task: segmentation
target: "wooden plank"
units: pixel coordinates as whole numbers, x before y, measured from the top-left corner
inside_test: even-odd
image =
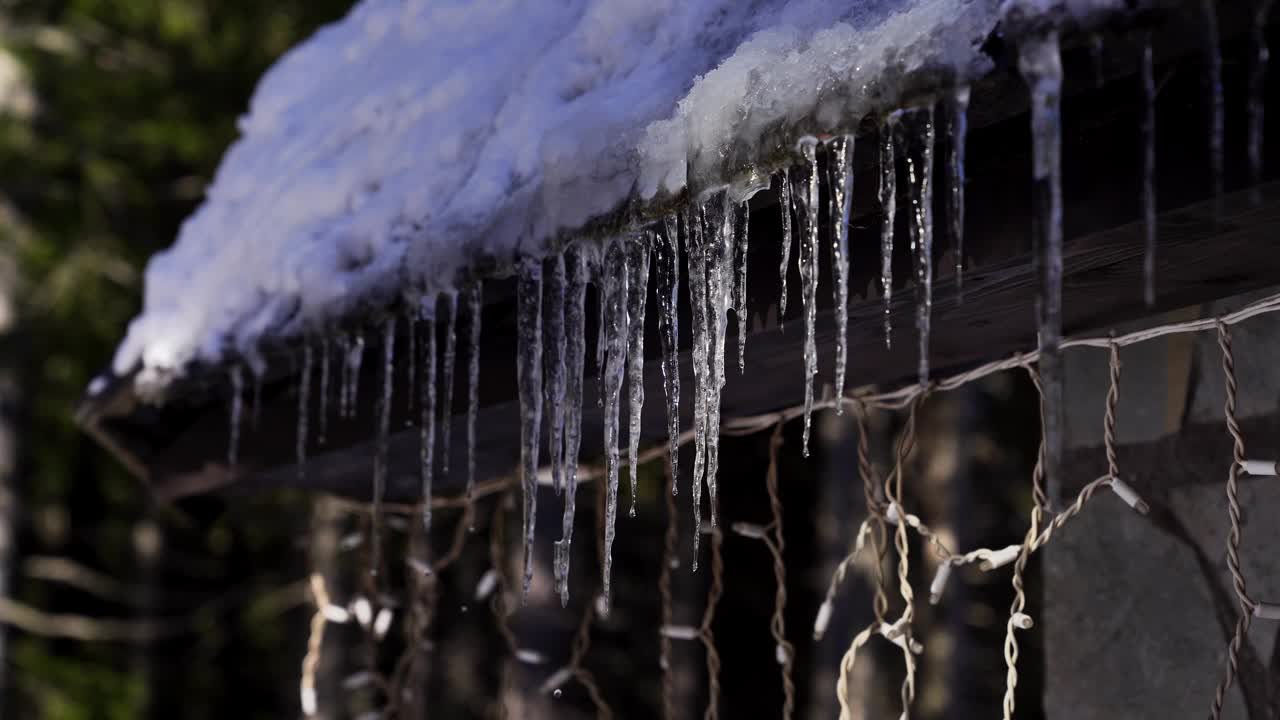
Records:
[[[1223,214],[1215,222],[1212,201],[1161,215],[1161,278],[1168,287],[1157,309],[1171,309],[1271,285],[1280,279],[1280,255],[1266,246],[1280,220],[1280,182],[1262,187],[1264,202],[1255,206],[1248,192],[1225,197]],[[947,360],[939,369],[954,369],[1035,347],[1035,330],[1028,316],[1035,290],[1027,257],[1016,257],[972,273],[965,304],[942,301],[935,305],[934,355]],[[1096,330],[1149,313],[1141,300],[1141,227],[1128,225],[1077,239],[1068,248],[1064,294],[1065,322],[1070,333]],[[748,373],[730,372],[722,403],[724,417],[756,414],[793,406],[802,398],[802,327],[794,320],[785,327],[759,331],[749,337]],[[915,370],[915,334],[905,321],[914,310],[907,292],[893,306],[900,326],[892,349],[885,349],[879,330],[881,319],[879,302],[862,302],[852,307],[849,374],[855,384],[870,378],[890,384],[910,380]],[[368,441],[313,458],[301,479],[290,464],[254,476],[244,483],[246,488],[298,486],[359,495],[372,466],[372,443]],[[518,461],[517,402],[507,400],[484,407],[479,416],[478,476],[488,478],[510,473]],[[407,499],[417,495],[418,429],[409,427],[392,436],[389,497]],[[646,444],[665,438],[660,369],[655,362],[646,363],[646,404],[642,424]],[[597,405],[596,383],[588,383],[584,411],[584,455],[594,456],[601,443],[602,414]],[[822,359],[819,382],[829,382],[835,323],[829,309],[820,313],[816,335]],[[174,477],[164,494],[171,496],[207,489],[207,480]],[[682,385],[688,393],[693,384],[690,358],[687,352],[681,358]],[[691,406],[687,394],[682,404],[683,426],[692,424]],[[461,444],[455,440],[452,465],[458,469],[464,461]],[[442,490],[460,483],[459,475],[437,481]],[[938,285],[939,298],[950,298],[950,279]],[[455,419],[454,438],[462,439],[463,424]],[[209,442],[222,436],[220,425],[207,434]]]

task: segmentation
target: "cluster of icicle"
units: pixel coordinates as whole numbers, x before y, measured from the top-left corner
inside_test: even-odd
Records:
[[[552,485],[563,501],[562,538],[555,543],[553,569],[557,592],[567,604],[582,424],[588,284],[594,286],[600,314],[595,348],[604,418],[606,506],[603,606],[608,607],[620,477],[620,418],[625,384],[631,516],[635,515],[641,414],[644,400],[644,325],[652,268],[660,334],[671,473],[677,479],[680,420],[678,297],[683,270],[692,327],[694,464],[690,484],[694,533],[694,570],[702,527],[702,494],[709,493],[710,523],[715,528],[721,392],[726,380],[725,358],[729,311],[737,318],[739,372],[745,371],[749,198],[756,189],[730,188],[707,193],[656,224],[606,241],[581,239],[549,257],[524,259],[518,263],[518,377],[520,406],[524,557],[523,595],[527,595],[532,577],[540,450],[545,428]],[[837,330],[834,387],[841,394],[845,386],[853,136],[843,135],[824,140],[804,136],[795,147],[800,163],[776,174],[782,221],[780,318],[786,314],[786,281],[795,237],[804,323],[804,454],[808,449],[817,365],[815,335],[819,278],[821,185],[827,183],[831,275]],[[1034,258],[1047,483],[1055,484],[1062,448],[1061,289],[1063,269],[1060,146],[1061,60],[1056,32],[1023,40],[1018,66],[1030,90],[1035,199]],[[928,383],[933,270],[935,105],[927,104],[885,114],[878,133],[881,279],[885,344],[891,343],[892,266],[899,158],[905,166],[918,340],[918,381]],[[409,318],[410,371],[409,396],[421,406],[421,493],[430,498],[436,460],[437,415],[443,419],[443,470],[447,473],[459,297],[456,291],[444,294],[443,408],[437,409],[437,296],[426,297]],[[936,104],[947,116],[946,211],[959,299],[963,300],[965,146],[969,89],[961,84]],[[1155,237],[1153,85],[1149,36],[1142,51],[1143,144],[1146,298],[1153,300]],[[387,467],[396,319],[392,316],[383,327],[383,384],[378,402],[377,456],[374,471],[375,548]],[[473,490],[478,395],[481,287],[478,282],[462,292],[470,318],[467,426],[467,494]],[[340,336],[340,416],[354,415],[365,340],[357,334]],[[1260,45],[1250,97],[1250,165],[1255,180],[1261,176],[1261,80],[1265,72],[1265,45]],[[299,472],[305,467],[313,354],[309,347],[303,354],[297,446]],[[326,339],[320,352],[319,435],[322,442],[327,430],[331,343]],[[230,466],[236,462],[243,380],[239,369],[232,372],[233,391]],[[1221,125],[1211,122],[1210,153],[1217,178]],[[820,148],[826,155],[825,174],[817,161]],[[430,504],[425,502],[423,523],[430,524]]]
[[[603,603],[608,606],[621,470],[620,421],[625,384],[631,515],[635,515],[641,414],[644,400],[644,325],[652,266],[660,332],[671,473],[677,474],[680,421],[678,294],[684,272],[692,339],[694,464],[690,480],[696,571],[704,489],[709,494],[710,526],[716,527],[721,392],[726,380],[726,342],[731,308],[737,321],[739,372],[745,371],[747,320],[748,193],[729,188],[708,193],[654,226],[605,241],[580,240],[548,258],[527,258],[518,264],[517,374],[519,387],[525,564],[522,593],[527,594],[532,577],[540,452],[545,431],[553,488],[563,499],[562,537],[555,545],[553,568],[557,591],[567,604],[584,386],[587,287],[594,285],[600,316],[595,346],[603,408],[606,503]],[[852,195],[854,137],[842,134],[822,142],[813,137],[800,138],[795,148],[801,163],[776,174],[782,214],[780,315],[786,312],[786,282],[795,238],[804,324],[804,453],[808,452],[817,362],[815,334],[819,281],[821,186],[827,184],[832,293],[836,308],[848,308],[848,234]],[[887,114],[881,128],[882,286],[885,305],[885,341],[889,342],[898,153],[905,156],[919,341],[919,381],[927,383],[933,268],[934,107],[928,105]],[[437,384],[437,297],[425,298],[409,319],[408,343],[422,377],[407,378],[421,411],[421,478],[423,497],[430,497],[436,464],[436,436],[442,434],[446,473],[456,344],[458,296],[445,293],[446,320],[443,377]],[[958,259],[962,256],[965,119],[969,89],[960,86],[942,105],[950,112],[951,152],[946,162],[950,192],[946,199]],[[392,315],[382,327],[383,381],[377,401],[377,440],[373,480],[374,516],[376,524],[386,484],[397,319]],[[470,316],[467,492],[473,488],[481,294],[478,283],[465,292]],[[358,333],[340,337],[339,416],[355,414],[365,339]],[[313,352],[308,346],[303,355],[297,446],[298,472],[305,472]],[[846,312],[836,312],[835,388],[843,393],[848,352]],[[327,340],[320,351],[319,435],[326,434],[331,349]],[[233,406],[233,452],[239,421],[238,404]],[[444,389],[443,412],[438,408],[437,385]],[[423,522],[430,525],[430,503],[426,503]],[[825,173],[819,163],[819,150],[826,152]]]
[[[586,285],[594,285],[601,315],[595,345],[603,409],[606,494],[604,604],[610,596],[611,550],[615,538],[621,465],[621,411],[625,384],[627,410],[627,457],[630,470],[630,515],[636,515],[640,423],[644,399],[644,327],[652,265],[657,299],[672,468],[677,466],[680,385],[677,308],[683,257],[693,326],[695,468],[692,483],[695,525],[699,525],[703,484],[715,499],[717,477],[720,391],[725,381],[725,348],[729,307],[744,318],[747,209],[722,190],[704,203],[684,209],[658,226],[600,243],[581,240],[549,259],[523,261],[518,273],[518,375],[520,391],[526,561],[523,591],[527,593],[532,574],[531,550],[535,533],[538,456],[544,419],[546,423],[552,482],[557,495],[564,495],[563,538],[555,544],[554,577],[562,602],[567,603],[582,413],[586,340]]]
[[[635,514],[637,466],[643,400],[644,330],[650,268],[654,267],[669,438],[669,460],[677,491],[680,397],[677,310],[681,271],[685,272],[692,340],[694,463],[690,479],[695,571],[701,530],[703,490],[709,494],[710,524],[715,528],[721,392],[726,380],[726,343],[730,309],[737,320],[739,372],[744,371],[747,318],[748,194],[722,189],[705,195],[652,227],[605,242],[580,241],[550,259],[524,261],[519,268],[518,374],[520,386],[526,563],[524,581],[526,593],[532,575],[531,550],[535,533],[538,456],[545,419],[553,485],[564,497],[563,537],[556,545],[553,569],[562,602],[567,602],[577,462],[581,424],[586,285],[595,285],[601,313],[596,347],[603,407],[606,502],[603,596],[606,608],[610,595],[611,549],[615,537],[621,467],[620,446],[623,388],[627,388],[627,451],[631,480],[631,516]],[[781,313],[786,309],[785,283],[796,238],[804,322],[805,450],[807,455],[817,362],[815,335],[819,280],[821,184],[827,184],[833,295],[838,309],[849,305],[848,233],[852,194],[854,137],[842,134],[825,142],[825,173],[819,163],[819,139],[803,137],[795,148],[803,163],[778,173],[783,225],[780,270],[783,282]],[[932,180],[934,129],[932,106],[896,113],[886,120],[885,147],[889,169],[894,167],[894,144],[905,146],[912,212],[911,240],[916,256],[921,382],[928,382],[927,358],[932,276]],[[963,205],[963,150],[967,89],[960,89],[950,103],[954,150],[948,161],[956,207]],[[885,174],[884,288],[891,287],[894,176]],[[837,312],[836,388],[843,393],[847,357],[847,313]],[[963,225],[955,212],[957,243]],[[914,132],[897,132],[897,125],[915,128]]]
[[[691,317],[694,457],[691,490],[695,571],[702,521],[702,493],[709,493],[710,523],[715,528],[721,392],[726,380],[726,341],[730,309],[737,319],[739,371],[745,370],[749,193],[730,188],[707,193],[654,226],[604,242],[581,240],[549,259],[523,261],[519,267],[518,378],[520,383],[525,555],[524,592],[531,581],[540,443],[546,423],[553,486],[564,498],[563,536],[555,548],[553,571],[562,602],[567,602],[577,463],[581,426],[586,285],[595,285],[601,314],[596,345],[603,408],[606,502],[603,604],[608,607],[621,471],[620,445],[623,390],[626,386],[632,516],[635,512],[638,445],[643,401],[644,327],[651,265],[654,269],[672,475],[677,493],[680,402],[677,296],[683,269]],[[804,453],[808,453],[817,359],[815,336],[822,241],[830,244],[832,295],[836,309],[847,309],[854,137],[842,135],[824,140],[802,137],[795,146],[800,163],[777,174],[782,219],[780,316],[786,313],[786,282],[795,237],[804,324]],[[885,305],[885,343],[889,343],[898,156],[905,166],[915,295],[919,383],[929,383],[929,346],[933,275],[935,106],[930,103],[885,115],[880,133],[881,283]],[[1060,417],[1061,385],[1058,356],[1061,333],[1061,206],[1058,113],[1061,72],[1056,34],[1024,43],[1021,68],[1033,92],[1033,135],[1039,220],[1036,253],[1041,280],[1037,305],[1048,417]],[[948,229],[955,252],[957,283],[962,288],[966,119],[970,90],[960,85],[938,104],[950,135],[946,159]],[[838,311],[834,386],[843,394],[847,359],[847,311]],[[829,235],[820,238],[821,196],[826,195]],[[1049,422],[1049,447],[1060,447],[1060,423]],[[1061,454],[1050,451],[1050,464]]]

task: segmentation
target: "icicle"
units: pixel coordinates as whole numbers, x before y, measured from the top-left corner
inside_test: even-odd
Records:
[[[596,297],[598,313],[596,344],[596,366],[598,390],[597,395],[597,406],[603,409],[604,401],[604,375],[606,359],[606,302],[604,256],[604,251],[602,248],[596,259]]]
[[[234,475],[238,461],[240,431],[244,390],[243,367],[236,365],[230,369],[230,378],[232,389],[229,417],[229,438],[227,456],[227,466],[230,473]]]
[[[554,490],[558,496],[563,489],[563,446],[565,383],[565,310],[566,269],[563,255],[558,254],[543,261],[543,331],[545,394],[544,403],[549,412],[546,424]]]
[[[751,207],[748,201],[744,200],[737,207],[737,213],[733,219],[733,244],[736,248],[737,260],[737,276],[733,285],[733,314],[737,319],[737,372],[746,374],[746,313],[746,261],[748,257],[749,237],[751,226]]]
[[[1060,98],[1062,74],[1057,33],[1051,32],[1026,44],[1020,49],[1019,67],[1031,90],[1031,110],[1034,181],[1036,254],[1039,258],[1040,286],[1038,303],[1039,325],[1039,367],[1042,389],[1042,405],[1045,445],[1042,458],[1046,483],[1052,489],[1056,489],[1062,451],[1062,377],[1060,351],[1061,334],[1062,230]]]
[[[1254,16],[1251,31],[1251,47],[1247,102],[1248,120],[1247,140],[1249,163],[1249,176],[1254,203],[1261,201],[1258,186],[1262,182],[1264,170],[1263,149],[1266,82],[1269,60],[1269,49],[1266,37],[1266,24],[1269,18],[1273,0],[1254,0]]]
[[[879,157],[880,169],[879,199],[882,211],[881,242],[881,280],[884,314],[884,332],[886,348],[891,347],[892,323],[891,313],[892,295],[892,263],[896,206],[896,164],[893,137],[898,115],[894,114],[889,116],[880,128],[880,153]]]
[[[668,216],[664,221],[665,236],[659,240],[656,272],[659,326],[662,348],[662,366],[667,412],[667,425],[669,441],[669,463],[672,476],[672,494],[678,494],[678,455],[680,428],[679,397],[680,393],[678,332],[678,302],[680,249],[677,222],[674,216]]]
[[[406,427],[411,426],[415,400],[416,400],[417,348],[417,319],[418,309],[413,307],[406,307],[404,314],[407,331],[407,342],[406,352],[408,359],[406,363],[406,408],[405,423]]]
[[[480,361],[481,321],[483,300],[482,296],[483,290],[482,281],[476,280],[469,289],[467,295],[470,319],[468,390],[467,427],[467,465],[466,496],[469,502],[473,495],[475,483],[475,467],[476,427],[479,403]]]
[[[953,92],[951,100],[950,143],[950,153],[947,164],[949,191],[947,195],[948,205],[947,210],[955,259],[955,270],[958,302],[964,303],[964,248],[966,160],[967,124],[967,113],[970,100],[970,89],[968,85],[959,85]]]
[[[798,147],[806,162],[805,173],[800,191],[792,194],[800,221],[800,242],[799,267],[802,285],[802,298],[805,323],[804,357],[805,377],[804,423],[802,451],[804,456],[809,457],[809,443],[814,392],[813,384],[817,371],[817,353],[815,340],[817,307],[818,258],[819,175],[816,153],[816,138],[807,137],[801,140]]]
[[[339,398],[338,416],[345,419],[348,415],[350,384],[350,372],[348,358],[350,354],[351,345],[350,338],[344,333],[339,336],[340,366],[340,375]]]
[[[295,442],[297,472],[300,483],[305,479],[306,459],[311,380],[313,367],[313,347],[307,342],[303,348],[303,361],[298,390],[298,409],[297,428]]]
[[[372,541],[371,550],[370,573],[376,579],[381,567],[383,503],[387,482],[391,408],[393,389],[393,374],[395,339],[395,316],[389,316],[383,323],[383,351],[382,386],[377,409],[378,415],[376,450],[373,477],[373,493],[372,518],[370,532]],[[357,343],[363,350],[363,338],[358,336]]]
[[[252,409],[250,423],[250,427],[255,430],[258,428],[262,403],[263,373],[254,371],[252,395]]]
[[[1094,88],[1100,88],[1104,85],[1105,79],[1104,64],[1105,52],[1104,37],[1098,32],[1090,32],[1088,37],[1090,57],[1092,67]]]
[[[322,444],[326,441],[328,418],[328,397],[330,393],[330,359],[331,351],[329,338],[327,336],[322,339],[321,346],[321,353],[319,399],[319,435],[318,440]]]
[[[555,544],[554,571],[556,586],[563,606],[567,606],[569,595],[569,570],[576,503],[578,454],[580,450],[586,341],[585,334],[585,308],[588,268],[586,257],[582,248],[575,246],[566,251],[564,262],[565,269],[564,317],[565,373],[563,454],[565,493],[562,538]]]
[[[523,260],[520,265],[517,286],[518,316],[518,356],[517,363],[519,392],[521,408],[521,475],[524,498],[523,526],[524,562],[521,601],[525,602],[532,581],[536,515],[538,457],[542,408],[542,339],[541,316],[542,276],[541,262],[535,260]]]
[[[917,309],[916,325],[919,339],[918,360],[918,378],[921,385],[927,385],[929,378],[929,347],[932,303],[933,195],[933,156],[935,140],[933,110],[930,106],[913,111],[911,115],[913,123],[918,126],[915,133],[909,134],[919,145],[917,154],[911,153],[908,147],[906,153],[911,209],[910,235],[914,261],[914,283]]]
[[[641,431],[641,416],[644,400],[644,331],[650,258],[649,251],[651,240],[647,237],[637,235],[628,239],[626,243],[628,278],[627,310],[628,320],[627,363],[629,424],[628,429],[628,458],[631,474],[631,502],[629,517],[635,517],[637,513],[638,478],[639,466],[638,456]]]
[[[1146,305],[1151,306],[1155,303],[1155,290],[1156,224],[1155,166],[1156,159],[1155,146],[1155,89],[1153,69],[1153,56],[1150,31],[1143,32],[1140,74],[1142,91],[1143,111],[1141,126],[1141,134],[1143,151],[1142,208],[1144,223],[1144,258],[1143,262],[1144,298]]]
[[[854,137],[846,134],[831,141],[828,157],[828,165],[830,172],[830,184],[832,239],[832,266],[833,294],[837,330],[836,345],[835,390],[837,396],[843,396],[845,388],[845,377],[848,349],[848,304],[849,300],[848,283],[849,265],[848,240],[853,184],[852,160],[854,145]],[[836,403],[837,414],[843,414],[843,403]]]
[[[423,510],[422,522],[425,530],[430,531],[432,520],[431,499],[433,495],[436,431],[437,377],[437,331],[435,323],[435,295],[421,301],[419,311],[425,335],[425,345],[422,356],[422,374],[419,390],[420,394],[419,405],[421,416],[419,431],[419,469]]]
[[[347,415],[353,418],[358,414],[358,396],[360,376],[365,345],[363,333],[357,331],[350,347],[347,359],[348,371],[350,375],[350,382],[348,390]]]
[[[706,227],[704,239],[706,264],[708,326],[710,333],[708,348],[708,383],[704,397],[707,419],[705,430],[706,459],[705,474],[709,497],[711,527],[715,528],[718,523],[717,489],[721,391],[726,381],[725,360],[726,333],[733,283],[732,206],[727,192],[721,192],[709,201],[703,214]]]
[[[458,300],[456,291],[444,293],[447,310],[447,328],[445,334],[445,345],[444,349],[442,387],[443,392],[441,421],[442,425],[441,468],[443,475],[448,475],[450,466],[453,393],[454,393],[454,374],[456,361],[457,321]]]
[[[607,349],[604,376],[604,436],[606,460],[607,493],[602,603],[607,610],[609,604],[611,585],[612,547],[616,534],[619,475],[619,417],[620,395],[625,370],[628,333],[627,301],[628,297],[628,274],[626,252],[622,241],[614,240],[609,243],[606,254],[603,284],[605,291]]]
[[[701,503],[706,457],[707,400],[709,368],[708,364],[709,334],[707,313],[706,254],[701,226],[701,210],[691,206],[679,216],[683,226],[686,250],[688,289],[690,297],[692,346],[691,351],[694,380],[694,407],[693,411],[695,451],[693,473],[691,480],[694,521],[693,545],[694,557],[692,566],[696,573],[698,565],[698,555],[701,533]]]
[[[780,326],[784,324],[787,304],[787,276],[792,242],[791,193],[791,182],[789,170],[785,169],[780,173],[780,201],[782,224],[782,243],[780,267],[780,303],[778,319]]]
[[[1209,166],[1212,192],[1215,198],[1215,209],[1221,211],[1221,197],[1224,192],[1225,103],[1222,79],[1222,60],[1216,4],[1216,0],[1201,0],[1202,18],[1205,46],[1207,83],[1209,91]]]

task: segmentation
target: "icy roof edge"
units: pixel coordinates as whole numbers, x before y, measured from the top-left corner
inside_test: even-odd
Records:
[[[588,214],[556,207],[581,196],[583,184],[599,183],[600,164],[583,152],[600,151],[589,141],[565,151],[572,160],[553,169],[581,169],[581,177],[546,178],[545,170],[533,197],[497,197],[507,204],[476,224],[432,225],[432,220],[407,221],[391,207],[362,208],[323,220],[340,226],[338,231],[315,224],[312,197],[300,196],[302,207],[275,208],[248,221],[278,221],[295,242],[270,244],[277,252],[254,268],[258,229],[237,217],[261,192],[251,173],[272,171],[257,159],[246,162],[257,136],[299,120],[289,114],[306,102],[273,99],[290,76],[316,65],[316,49],[344,31],[331,27],[295,51],[268,74],[254,100],[254,114],[243,123],[246,135],[228,154],[205,206],[187,222],[176,248],[156,258],[148,270],[147,307],[116,354],[114,369],[119,376],[134,373],[139,396],[160,401],[172,380],[198,367],[238,360],[261,372],[264,343],[280,342],[351,317],[387,309],[405,294],[447,291],[465,274],[502,274],[518,254],[540,254],[575,237],[608,235],[652,221],[681,201],[690,183],[697,192],[734,183],[741,194],[767,180],[768,172],[794,161],[794,140],[801,135],[851,133],[865,116],[897,107],[915,93],[941,82],[962,82],[989,69],[980,44],[1004,21],[1033,19],[1046,22],[1079,21],[1119,7],[1118,0],[1068,0],[1064,3],[916,0],[887,13],[870,31],[841,20],[806,32],[784,24],[753,31],[709,71],[697,76],[666,118],[644,123],[624,157],[625,192],[597,201]],[[202,264],[228,264],[212,231],[253,230],[248,239],[234,238],[250,256],[234,258],[228,274],[210,274]],[[463,240],[450,244],[422,237],[426,229],[451,231]],[[301,152],[296,138],[268,160],[285,163]],[[356,23],[382,6],[366,1],[344,23]],[[606,129],[617,129],[617,118],[605,118]],[[340,153],[323,161],[342,163]],[[273,101],[287,106],[272,112]]]

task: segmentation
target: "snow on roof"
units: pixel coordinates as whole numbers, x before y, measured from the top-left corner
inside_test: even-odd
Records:
[[[184,224],[174,247],[154,257],[147,270],[144,309],[115,355],[114,371],[171,374],[195,359],[213,363],[237,353],[253,363],[261,338],[312,331],[349,313],[357,303],[386,303],[400,292],[447,291],[472,261],[541,252],[548,240],[616,209],[626,201],[681,191],[690,166],[700,188],[726,183],[721,165],[730,148],[753,148],[767,128],[803,121],[817,128],[847,127],[873,108],[872,88],[883,77],[930,66],[949,67],[965,75],[983,67],[977,46],[1007,9],[997,0],[574,0],[555,4],[535,0],[363,0],[350,14],[293,50],[265,75],[202,206]],[[1069,0],[1084,7],[1112,0]]]

